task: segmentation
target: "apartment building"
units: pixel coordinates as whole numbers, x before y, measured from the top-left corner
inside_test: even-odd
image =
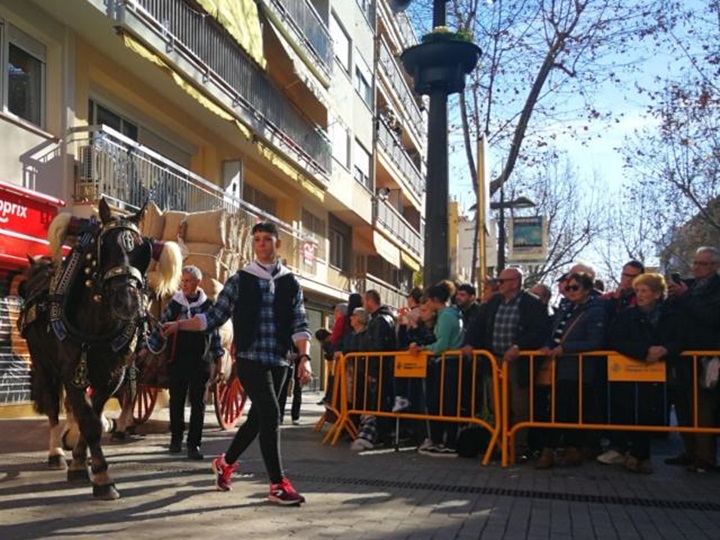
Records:
[[[413,94],[397,54],[416,40],[405,14],[394,14],[383,0],[0,0],[0,138],[0,197],[34,209],[10,221],[0,220],[0,278],[4,313],[17,310],[12,281],[24,264],[24,251],[42,252],[42,229],[23,229],[35,218],[46,224],[58,209],[87,216],[101,196],[107,197],[117,208],[133,210],[152,198],[162,210],[199,211],[223,207],[251,223],[263,218],[274,221],[281,230],[284,260],[300,276],[313,329],[326,324],[332,305],[346,298],[349,292],[378,288],[388,304],[401,305],[422,262],[425,171],[426,117],[422,100]],[[0,403],[28,399],[24,381],[3,390],[2,375],[18,358],[7,338],[0,361]],[[0,336],[7,336],[12,315],[5,315]]]

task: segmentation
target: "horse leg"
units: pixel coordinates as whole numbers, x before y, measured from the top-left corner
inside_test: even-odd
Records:
[[[100,500],[113,500],[118,499],[120,495],[113,481],[108,472],[108,465],[103,452],[101,444],[101,432],[96,427],[90,430],[91,435],[87,440],[91,456],[90,460],[93,477],[93,497]],[[101,395],[97,392],[93,395],[92,412],[92,417],[85,420],[91,425],[95,423],[99,426],[101,426],[100,418],[102,417],[102,411],[108,398],[108,395]]]
[[[121,410],[120,414],[116,420],[116,427],[112,434],[112,439],[119,441],[125,440],[130,432],[131,433],[135,425],[133,415],[133,406],[136,392],[133,392],[131,385],[127,382],[122,386],[117,395],[118,400],[121,406]]]
[[[51,414],[49,417],[49,444],[48,465],[50,469],[64,470],[68,469],[63,448],[61,445],[59,414]]]
[[[72,460],[69,468],[67,472],[67,478],[70,483],[85,483],[89,482],[90,478],[88,470],[87,449],[87,444],[82,425],[81,420],[91,409],[85,398],[85,394],[83,390],[72,387],[67,389],[67,393],[66,404],[68,412],[68,422],[72,425],[77,425],[79,433],[72,449]]]
[[[70,451],[76,446],[80,436],[79,429],[68,398],[66,396],[64,403],[65,404],[66,418],[65,423],[61,432],[61,440],[63,449]]]

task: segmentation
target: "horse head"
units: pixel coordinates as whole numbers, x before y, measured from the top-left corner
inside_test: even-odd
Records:
[[[152,244],[143,238],[140,232],[139,225],[145,210],[145,205],[135,214],[121,217],[112,215],[106,200],[102,198],[99,205],[100,227],[96,239],[96,256],[94,260],[90,259],[95,264],[94,275],[97,280],[103,301],[115,318],[127,321],[137,317],[143,307],[142,294],[144,286],[144,278],[152,257]]]
[[[160,297],[175,292],[179,286],[182,264],[182,256],[179,246],[174,242],[161,242],[142,236],[139,227],[146,205],[134,214],[127,216],[114,216],[105,199],[101,199],[99,206],[99,223],[91,219],[76,218],[66,214],[59,214],[50,225],[48,235],[51,251],[55,260],[59,262],[62,258],[61,248],[68,236],[77,237],[90,231],[93,236],[93,247],[84,254],[84,283],[87,291],[91,291],[93,302],[101,301],[112,317],[122,320],[129,320],[138,315],[142,306],[142,293],[149,264],[151,259],[158,261],[157,269],[158,277],[155,291]]]

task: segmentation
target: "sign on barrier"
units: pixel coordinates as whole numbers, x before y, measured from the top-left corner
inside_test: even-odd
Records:
[[[418,354],[400,353],[395,356],[394,374],[396,378],[426,378],[427,372],[427,356]]]
[[[607,366],[609,382],[643,382],[662,383],[666,382],[666,366],[665,362],[648,363],[632,359],[623,355],[616,354],[608,356],[608,361]]]

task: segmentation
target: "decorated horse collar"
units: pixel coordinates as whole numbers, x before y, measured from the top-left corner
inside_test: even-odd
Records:
[[[103,236],[112,230],[120,228],[127,229],[141,236],[139,229],[133,222],[125,220],[111,221],[101,225],[93,218],[77,220],[76,227],[77,240],[69,256],[53,276],[49,290],[50,324],[58,339],[62,341],[69,337],[73,340],[88,345],[94,343],[109,342],[114,353],[129,345],[136,335],[139,327],[137,321],[130,321],[105,335],[99,336],[90,336],[69,324],[65,315],[65,311],[70,287],[84,266],[85,287],[93,287],[99,279],[103,281],[112,277],[129,274],[143,284],[143,277],[139,270],[127,265],[114,266],[102,276],[97,276],[97,268],[100,255],[100,246]]]

